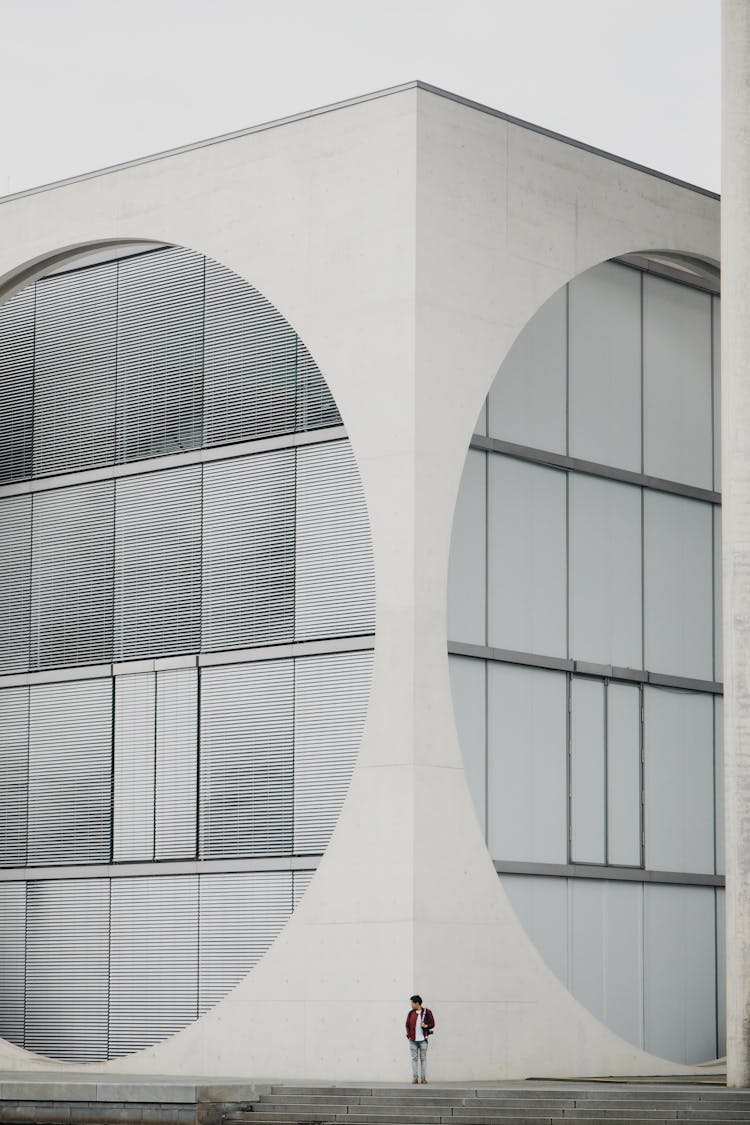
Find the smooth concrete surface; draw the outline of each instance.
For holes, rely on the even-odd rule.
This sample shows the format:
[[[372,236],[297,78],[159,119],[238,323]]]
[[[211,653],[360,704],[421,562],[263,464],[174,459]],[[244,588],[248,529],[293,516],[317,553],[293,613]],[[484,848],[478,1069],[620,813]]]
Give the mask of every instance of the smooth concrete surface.
[[[750,689],[750,463],[748,439],[750,432],[750,151],[750,5],[744,0],[723,0],[724,83],[723,88],[723,155],[722,252],[724,291],[722,303],[722,516],[724,671],[725,807],[727,971],[727,1079],[731,1086],[750,1086]]]
[[[466,785],[452,711],[446,645],[446,584],[453,509],[469,438],[483,398],[516,335],[548,296],[578,273],[612,256],[658,248],[718,260],[718,203],[707,196],[425,90],[413,88],[317,116],[0,203],[0,292],[63,249],[129,239],[173,242],[210,254],[260,289],[292,323],[316,359],[336,398],[357,457],[371,519],[377,592],[377,637],[371,701],[361,752],[337,828],[304,900],[266,956],[235,990],[199,1021],[147,1051],[88,1068],[109,1075],[220,1076],[274,1074],[287,1079],[401,1080],[408,1058],[402,1029],[408,997],[417,988],[437,1014],[439,1030],[430,1052],[434,1079],[476,1081],[553,1073],[557,1075],[690,1073],[623,1041],[579,1004],[550,971],[522,929],[490,861]],[[17,1071],[81,1071],[1,1043],[0,1066]]]

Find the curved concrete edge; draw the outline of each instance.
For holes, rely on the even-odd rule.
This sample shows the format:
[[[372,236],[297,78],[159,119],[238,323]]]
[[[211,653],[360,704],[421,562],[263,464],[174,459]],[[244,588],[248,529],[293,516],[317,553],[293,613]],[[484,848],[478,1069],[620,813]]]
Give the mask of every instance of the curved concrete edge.
[[[111,1075],[164,1074],[217,1076],[266,1073],[306,1079],[402,1079],[409,1069],[402,1025],[409,993],[419,988],[441,1021],[429,1052],[435,1079],[483,1080],[554,1072],[559,1076],[694,1073],[626,1044],[581,1006],[546,967],[512,910],[487,853],[466,787],[452,712],[446,656],[445,607],[448,555],[454,503],[470,433],[483,397],[515,336],[549,294],[579,272],[609,257],[656,246],[717,258],[716,202],[420,89],[302,121],[8,203],[0,214],[0,277],[59,246],[129,237],[188,245],[211,254],[261,289],[295,326],[319,363],[340,406],[358,460],[371,519],[376,567],[378,630],[371,702],[359,763],[334,837],[304,900],[268,954],[233,992],[197,1022],[147,1051],[87,1068]],[[19,1070],[81,1070],[0,1045],[0,1065]]]

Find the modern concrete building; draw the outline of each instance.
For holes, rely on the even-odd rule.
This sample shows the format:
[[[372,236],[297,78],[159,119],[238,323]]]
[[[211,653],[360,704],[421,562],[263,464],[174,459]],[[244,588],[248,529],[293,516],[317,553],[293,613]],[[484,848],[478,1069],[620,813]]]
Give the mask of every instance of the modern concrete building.
[[[406,998],[417,988],[439,1018],[430,1058],[433,1076],[453,1079],[681,1072],[724,1053],[724,972],[718,202],[716,196],[416,82],[394,90],[5,199],[0,206],[0,604],[0,1034],[0,1067],[26,1070],[88,1066],[114,1073],[397,1080],[408,1070],[402,1026]]]

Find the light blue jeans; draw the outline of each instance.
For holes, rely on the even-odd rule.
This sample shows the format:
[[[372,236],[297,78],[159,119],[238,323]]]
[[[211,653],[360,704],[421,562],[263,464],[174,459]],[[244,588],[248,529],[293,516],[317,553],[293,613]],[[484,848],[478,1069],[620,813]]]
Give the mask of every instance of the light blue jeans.
[[[428,1040],[426,1039],[419,1042],[410,1040],[409,1045],[411,1060],[413,1078],[419,1078],[419,1064],[421,1058],[421,1077],[426,1079],[426,1062],[427,1056]]]

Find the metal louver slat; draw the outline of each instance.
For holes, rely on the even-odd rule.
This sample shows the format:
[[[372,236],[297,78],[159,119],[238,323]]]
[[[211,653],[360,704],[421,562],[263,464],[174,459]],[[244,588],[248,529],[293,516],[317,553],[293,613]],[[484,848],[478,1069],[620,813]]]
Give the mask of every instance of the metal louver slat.
[[[0,1036],[20,1046],[24,1045],[24,1015],[26,936],[26,882],[0,883]]]
[[[102,679],[33,686],[31,690],[29,762],[28,864],[101,863],[110,860],[111,822],[111,772],[112,684],[110,679]]]
[[[151,673],[122,675],[115,678],[115,713],[113,855],[115,861],[150,860],[154,858],[154,787],[155,753],[155,676]]]
[[[24,866],[26,862],[27,832],[29,713],[29,688],[21,686],[0,690],[0,866]]]
[[[373,656],[369,651],[304,658],[295,661],[295,758],[294,781],[294,854],[322,853],[327,846],[348,789],[362,734],[368,702]]]
[[[30,881],[27,892],[25,1038],[25,1048],[60,1059],[81,1062],[102,1060],[107,1058],[108,956],[109,934],[109,879],[78,879],[54,881]]]
[[[270,946],[290,916],[292,907],[292,878],[290,872],[253,872],[234,874],[201,875],[200,880],[200,918],[199,1011],[201,1015],[225,996],[250,970]]]
[[[293,871],[293,909],[296,909],[308,888],[313,877],[315,871]]]
[[[290,659],[204,669],[201,683],[201,855],[203,859],[271,854],[286,855],[291,851],[293,804],[293,671]]]
[[[215,261],[206,259],[205,442],[207,446],[292,432],[295,428],[296,337],[291,327],[275,308],[257,291]]]
[[[161,672],[157,674],[156,739],[155,859],[195,858],[197,837],[196,807],[197,799],[197,735],[198,677],[196,668]]]
[[[111,480],[35,494],[33,503],[32,558],[31,667],[40,668],[99,663],[112,658],[112,602],[114,485]]]
[[[29,478],[32,471],[32,427],[34,344],[34,318],[35,288],[31,285],[0,305],[0,483]]]
[[[286,450],[206,466],[204,472],[203,583],[203,650],[217,650],[293,640],[294,625],[294,483],[295,473],[294,450]]]
[[[126,461],[200,448],[202,433],[203,308],[203,257],[187,250],[174,247],[119,262],[117,349],[117,459]]]
[[[29,624],[31,573],[31,520],[32,504],[30,496],[17,496],[0,500],[0,672],[26,671],[29,665]]]
[[[198,967],[198,876],[157,876],[112,879],[109,1046],[110,1057],[116,1057],[148,1046],[179,1030],[197,1017]]]
[[[296,608],[295,638],[299,640],[370,633],[374,631],[374,579],[368,517],[355,461],[348,440],[298,450],[297,479]]]
[[[302,342],[298,337],[297,344],[297,430],[309,431],[341,424],[341,418],[330,390],[317,365]]]
[[[193,466],[118,480],[116,491],[115,553],[115,657],[122,660],[141,657],[197,651],[200,644],[201,542],[201,466]]]
[[[48,278],[37,283],[34,406],[34,473],[39,476],[112,463],[114,454],[115,343],[117,263],[108,264]]]

